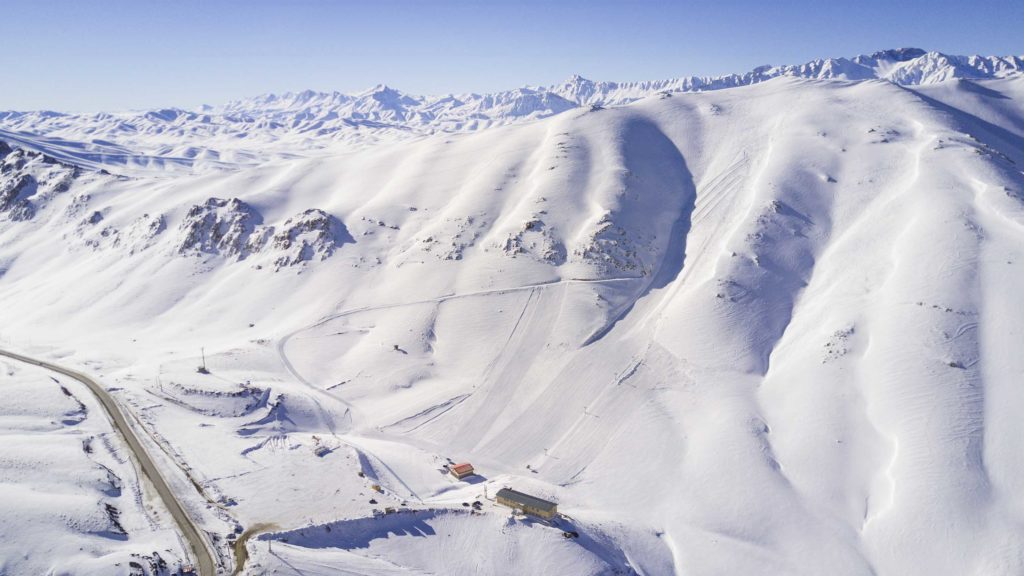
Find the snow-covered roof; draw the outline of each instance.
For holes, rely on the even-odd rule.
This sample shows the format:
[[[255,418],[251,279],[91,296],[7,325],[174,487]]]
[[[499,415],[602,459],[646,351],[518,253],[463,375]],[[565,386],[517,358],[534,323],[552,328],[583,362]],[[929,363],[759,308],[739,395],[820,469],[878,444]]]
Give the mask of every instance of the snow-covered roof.
[[[497,494],[497,498],[509,500],[524,506],[546,511],[553,511],[558,507],[556,503],[552,502],[533,496],[508,488],[502,488]]]

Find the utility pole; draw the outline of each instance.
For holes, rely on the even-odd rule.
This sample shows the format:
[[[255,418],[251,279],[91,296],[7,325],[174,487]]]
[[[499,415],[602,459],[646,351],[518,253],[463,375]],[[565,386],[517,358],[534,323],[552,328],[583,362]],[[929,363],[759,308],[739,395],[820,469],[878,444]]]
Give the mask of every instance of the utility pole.
[[[201,346],[202,365],[196,370],[201,374],[208,374],[209,372],[206,366],[205,359],[205,348]]]

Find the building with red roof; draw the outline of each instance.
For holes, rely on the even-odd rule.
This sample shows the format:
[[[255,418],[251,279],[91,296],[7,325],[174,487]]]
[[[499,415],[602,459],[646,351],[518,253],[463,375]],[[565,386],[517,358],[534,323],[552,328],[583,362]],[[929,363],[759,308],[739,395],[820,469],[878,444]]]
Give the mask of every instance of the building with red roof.
[[[452,466],[449,471],[456,478],[460,480],[476,474],[473,467],[470,463],[459,463]]]

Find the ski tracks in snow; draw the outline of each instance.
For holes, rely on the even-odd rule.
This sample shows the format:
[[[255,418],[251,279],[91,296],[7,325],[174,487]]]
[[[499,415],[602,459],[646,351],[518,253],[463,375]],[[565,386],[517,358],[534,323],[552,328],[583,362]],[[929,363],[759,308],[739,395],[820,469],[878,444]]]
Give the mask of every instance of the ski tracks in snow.
[[[329,315],[309,325],[289,333],[277,341],[276,350],[286,371],[298,382],[311,390],[315,396],[309,397],[317,408],[324,424],[338,440],[378,462],[402,485],[413,499],[420,499],[412,489],[380,458],[374,455],[358,443],[358,428],[361,421],[357,408],[351,403],[308,380],[295,367],[287,355],[287,344],[293,337],[337,319],[361,313],[434,303],[442,303],[450,300],[529,291],[529,295],[517,321],[507,340],[502,354],[488,370],[492,370],[513,342],[528,312],[536,307],[530,305],[539,299],[537,291],[577,284],[605,284],[636,281],[636,278],[611,278],[607,279],[567,279],[521,286],[456,293],[414,301],[355,307]],[[473,394],[467,394],[452,399],[395,423],[412,420],[421,415],[433,412],[426,420],[417,424],[412,430],[419,428],[460,404]],[[316,397],[343,405],[350,423],[345,430],[337,431],[332,415]]]

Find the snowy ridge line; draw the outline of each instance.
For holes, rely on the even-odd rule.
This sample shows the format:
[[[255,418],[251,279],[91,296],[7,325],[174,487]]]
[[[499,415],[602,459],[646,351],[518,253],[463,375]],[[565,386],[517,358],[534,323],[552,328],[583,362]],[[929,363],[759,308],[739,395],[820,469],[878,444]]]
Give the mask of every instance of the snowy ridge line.
[[[782,77],[849,81],[882,80],[905,86],[929,85],[955,79],[973,80],[1006,77],[1024,72],[1024,59],[1020,56],[959,56],[902,47],[849,58],[823,58],[796,65],[765,65],[741,74],[681,77],[663,80],[626,82],[593,81],[575,74],[562,83],[549,86],[529,86],[487,94],[411,95],[381,84],[358,94],[311,91],[264,95],[191,110],[177,108],[109,113],[67,113],[48,111],[0,111],[0,139],[25,140],[29,135],[46,136],[50,141],[32,137],[25,145],[46,146],[50,155],[66,154],[114,168],[181,171],[219,169],[271,159],[284,159],[337,145],[351,145],[439,132],[460,133],[549,117],[582,107],[618,107],[652,96],[675,93],[712,91],[751,85]]]

